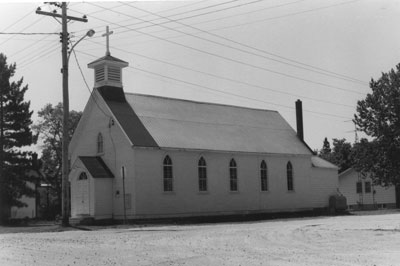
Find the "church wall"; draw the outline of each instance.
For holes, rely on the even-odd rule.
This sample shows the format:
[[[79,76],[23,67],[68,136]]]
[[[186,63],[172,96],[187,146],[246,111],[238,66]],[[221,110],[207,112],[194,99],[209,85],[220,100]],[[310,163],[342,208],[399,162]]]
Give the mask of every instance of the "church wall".
[[[335,168],[320,168],[312,167],[312,174],[310,178],[310,192],[312,196],[311,201],[312,199],[312,206],[315,208],[319,208],[326,207],[329,201],[329,197],[337,194],[337,189],[339,188],[338,177],[338,170]]]
[[[120,173],[121,166],[126,166],[128,175],[134,174],[134,165],[132,164],[133,152],[131,144],[128,140],[118,124],[112,117],[107,107],[100,96],[96,93],[96,104],[91,98],[84,112],[84,116],[80,122],[76,132],[71,142],[70,148],[71,156],[71,163],[74,164],[77,160],[79,156],[101,156],[107,166],[115,176],[109,185],[111,186],[110,195],[104,195],[110,200],[104,200],[99,197],[95,198],[93,190],[93,197],[91,211],[91,216],[103,215],[109,207],[109,203],[112,205],[113,215],[123,213],[122,188],[122,179]],[[97,153],[97,137],[100,132],[102,134],[104,151],[103,153]],[[127,178],[126,186],[133,186],[133,176]],[[75,169],[71,169],[70,179],[73,183],[72,172]],[[84,170],[83,166],[79,165],[77,170]],[[118,197],[117,191],[121,192]],[[74,192],[71,190],[72,198]],[[71,184],[72,188],[75,185]]]
[[[287,211],[310,209],[320,204],[314,204],[315,198],[310,191],[312,171],[311,167],[310,156],[259,155],[245,154],[235,154],[211,152],[175,151],[141,149],[135,151],[136,178],[137,188],[135,192],[136,202],[136,217],[150,217],[196,215],[233,213]],[[163,192],[163,159],[167,154],[171,157],[173,165],[174,192]],[[206,161],[207,166],[208,192],[199,192],[198,185],[198,161],[202,155]],[[238,168],[238,192],[230,192],[229,185],[229,163],[231,158],[235,158]],[[269,191],[261,191],[260,180],[260,164],[263,159],[267,162]],[[294,170],[294,191],[287,191],[286,165],[290,159]]]

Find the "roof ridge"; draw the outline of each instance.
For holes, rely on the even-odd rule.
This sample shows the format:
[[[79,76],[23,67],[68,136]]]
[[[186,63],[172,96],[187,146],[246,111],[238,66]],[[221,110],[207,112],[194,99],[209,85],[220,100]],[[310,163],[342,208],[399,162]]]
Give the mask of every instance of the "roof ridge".
[[[185,102],[200,104],[214,105],[221,106],[232,107],[236,108],[252,110],[261,111],[274,112],[279,113],[278,111],[274,110],[265,109],[248,107],[244,106],[240,106],[227,104],[220,103],[206,102],[192,100],[186,99],[175,98],[163,96],[146,94],[138,93],[125,92],[125,94],[126,94],[151,97],[164,99],[180,101]]]

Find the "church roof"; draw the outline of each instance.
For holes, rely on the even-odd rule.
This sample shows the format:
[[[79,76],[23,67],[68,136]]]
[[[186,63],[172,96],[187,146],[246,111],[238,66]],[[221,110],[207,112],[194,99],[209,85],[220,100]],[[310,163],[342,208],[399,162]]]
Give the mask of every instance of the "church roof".
[[[92,62],[88,64],[89,67],[96,64],[97,63],[101,62],[102,61],[112,61],[125,64],[129,64],[128,63],[122,60],[117,58],[110,55],[105,55],[105,56],[95,60],[95,61]]]
[[[82,162],[93,178],[113,178],[114,176],[112,173],[101,158],[102,157],[94,156],[80,156],[79,158]]]
[[[318,168],[326,168],[337,169],[339,168],[335,165],[323,159],[318,156],[312,156],[311,158],[312,166]]]
[[[199,102],[148,95],[125,93],[126,103],[118,103],[106,95],[105,90],[99,90],[101,94],[133,144],[138,146],[157,146],[163,148],[233,152],[246,152],[280,154],[312,155],[310,149],[298,138],[296,133],[277,111],[264,110],[210,103]],[[136,127],[142,132],[142,141],[133,135]],[[154,140],[154,145],[148,145],[150,139]]]

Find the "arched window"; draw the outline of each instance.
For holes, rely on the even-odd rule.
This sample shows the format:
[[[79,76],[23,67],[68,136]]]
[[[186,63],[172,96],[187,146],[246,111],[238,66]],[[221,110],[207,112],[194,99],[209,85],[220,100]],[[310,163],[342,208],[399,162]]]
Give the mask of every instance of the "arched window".
[[[173,191],[173,175],[172,166],[172,162],[169,156],[168,155],[164,158],[163,165],[163,183],[164,191]]]
[[[287,164],[287,185],[288,191],[292,191],[294,190],[293,181],[293,168],[291,163],[290,160]]]
[[[78,180],[87,180],[87,174],[84,172],[83,172],[79,175]]]
[[[198,169],[199,187],[199,191],[207,191],[207,173],[206,162],[204,158],[202,157],[201,157],[198,163]]]
[[[261,191],[268,191],[268,176],[267,165],[265,161],[263,160],[261,163],[260,168],[261,186]]]
[[[237,165],[234,159],[231,159],[229,166],[230,180],[230,191],[238,191],[238,186],[237,169]]]
[[[102,153],[104,152],[103,139],[102,134],[100,133],[98,133],[97,140],[97,153]]]

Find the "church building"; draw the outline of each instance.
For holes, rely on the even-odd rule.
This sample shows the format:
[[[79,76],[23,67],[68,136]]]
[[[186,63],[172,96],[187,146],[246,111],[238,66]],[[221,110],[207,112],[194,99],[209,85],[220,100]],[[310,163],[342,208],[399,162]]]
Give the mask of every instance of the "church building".
[[[93,92],[84,110],[82,117],[72,138],[69,146],[71,166],[69,178],[71,185],[71,217],[76,219],[91,218],[96,220],[107,219],[133,219],[175,217],[258,213],[309,210],[328,207],[329,196],[336,194],[338,186],[338,171],[337,167],[315,156],[303,139],[301,101],[296,102],[298,127],[297,134],[277,111],[257,109],[123,92],[122,70],[128,63],[112,56],[107,49],[107,55],[87,65],[94,70],[95,83]]]

